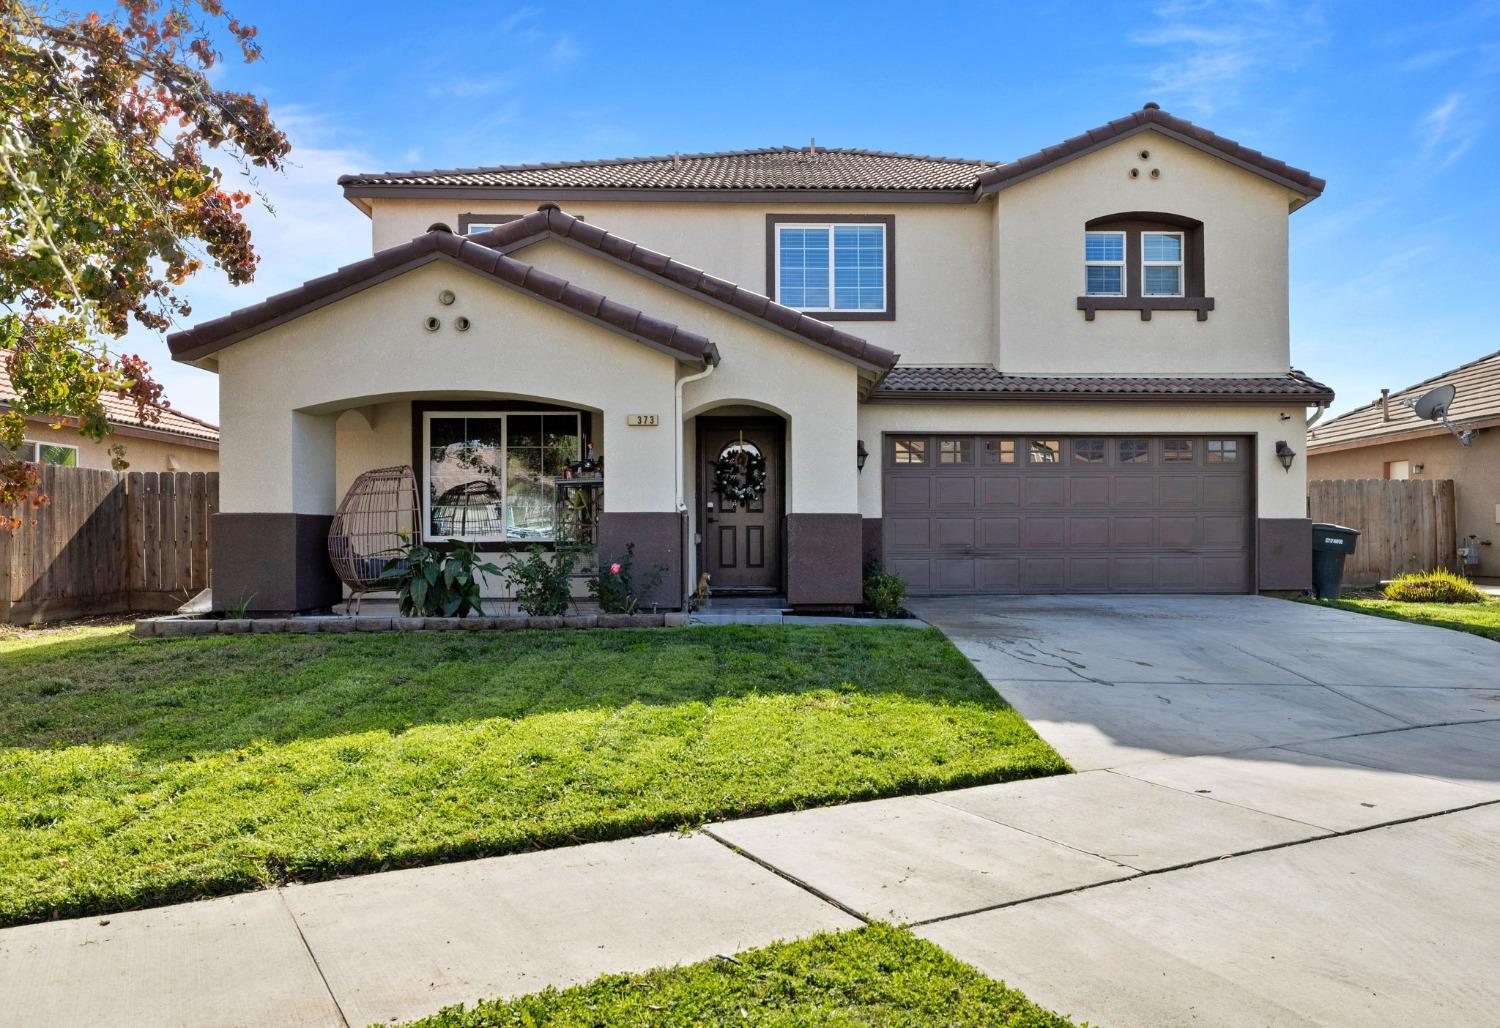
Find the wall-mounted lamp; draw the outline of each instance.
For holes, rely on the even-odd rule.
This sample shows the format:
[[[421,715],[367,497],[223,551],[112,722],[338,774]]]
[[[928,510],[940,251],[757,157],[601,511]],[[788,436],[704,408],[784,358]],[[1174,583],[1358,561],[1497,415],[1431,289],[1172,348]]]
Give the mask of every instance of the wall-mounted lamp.
[[[865,465],[868,456],[868,452],[862,439],[857,441],[857,470],[862,471]]]
[[[1286,441],[1278,441],[1276,444],[1276,455],[1279,461],[1285,470],[1289,471],[1296,456],[1296,452],[1290,447]]]

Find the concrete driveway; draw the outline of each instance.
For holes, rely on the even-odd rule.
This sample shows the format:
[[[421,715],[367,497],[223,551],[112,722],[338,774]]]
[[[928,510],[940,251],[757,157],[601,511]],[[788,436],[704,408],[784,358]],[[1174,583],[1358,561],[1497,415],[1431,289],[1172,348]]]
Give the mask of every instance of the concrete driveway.
[[[1500,644],[1458,633],[1258,597],[1171,598],[1049,597],[927,600],[912,604],[919,615],[937,625],[1081,773],[1076,777],[946,794],[944,801],[1061,844],[1148,872],[1125,881],[1081,885],[1054,895],[931,919],[917,931],[1056,1010],[1107,1025],[1244,1024],[1492,1024],[1500,1007],[1500,918],[1500,724]]]

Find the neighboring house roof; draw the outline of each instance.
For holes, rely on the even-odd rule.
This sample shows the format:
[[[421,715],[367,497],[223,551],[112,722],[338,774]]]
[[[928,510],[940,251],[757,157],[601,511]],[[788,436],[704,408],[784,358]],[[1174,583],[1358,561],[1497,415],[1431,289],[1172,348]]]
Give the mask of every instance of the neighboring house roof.
[[[1320,195],[1327,184],[1320,178],[1161,110],[1157,104],[1148,103],[1143,109],[1037,152],[982,172],[977,179],[981,193],[998,191],[1139,132],[1154,130],[1290,188],[1306,197],[1302,204]]]
[[[1315,426],[1308,433],[1309,453],[1330,452],[1431,435],[1445,434],[1448,430],[1440,423],[1421,419],[1401,400],[1416,399],[1438,385],[1452,384],[1457,391],[1448,416],[1459,429],[1500,426],[1500,350],[1391,394],[1384,402],[1379,399]]]
[[[121,434],[146,438],[179,439],[201,447],[217,449],[219,438],[218,426],[163,405],[154,406],[156,420],[143,419],[134,400],[124,399],[113,393],[102,394],[100,400],[110,424]],[[4,367],[0,365],[0,407],[9,408],[18,395]],[[27,418],[39,422],[53,420],[40,416]]]
[[[412,195],[552,199],[620,194],[665,200],[694,195],[753,200],[761,194],[828,193],[846,201],[867,198],[971,202],[1140,131],[1154,130],[1290,188],[1302,196],[1296,207],[1323,193],[1325,180],[1161,110],[1150,102],[1143,109],[1058,144],[1009,162],[843,148],[785,147],[692,154],[436,170],[346,174],[338,180],[348,198]]]
[[[558,308],[563,309],[686,361],[709,365],[718,363],[718,350],[708,338],[653,317],[470,240],[445,232],[433,231],[271,297],[261,302],[169,336],[168,346],[176,360],[194,360],[432,261],[446,259],[467,267]]]
[[[706,300],[726,310],[770,325],[776,330],[882,372],[896,365],[899,355],[756,293],[564,213],[556,204],[544,203],[534,213],[466,238],[473,242],[507,252],[544,238],[554,238],[598,252],[631,269]]]
[[[1285,375],[1254,377],[1208,376],[1150,376],[1128,377],[1067,375],[1008,375],[987,366],[898,366],[888,374],[870,396],[875,400],[947,400],[978,401],[1085,400],[1214,403],[1274,403],[1325,404],[1333,401],[1332,389],[1294,370]]]
[[[703,153],[425,171],[392,172],[343,175],[338,181],[352,195],[364,195],[359,188],[374,186],[492,188],[756,190],[972,190],[979,173],[997,162],[968,159],[810,146],[801,148],[784,147]]]

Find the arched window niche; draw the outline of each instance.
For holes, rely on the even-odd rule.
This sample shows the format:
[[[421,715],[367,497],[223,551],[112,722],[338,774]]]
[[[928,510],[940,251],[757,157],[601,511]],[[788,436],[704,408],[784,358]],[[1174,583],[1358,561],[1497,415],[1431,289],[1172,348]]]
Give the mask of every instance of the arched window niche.
[[[1159,212],[1122,212],[1088,220],[1082,233],[1083,268],[1079,276],[1084,289],[1076,304],[1090,322],[1099,310],[1138,310],[1142,321],[1150,321],[1154,311],[1194,311],[1198,321],[1205,321],[1215,301],[1205,294],[1203,222],[1183,216]]]

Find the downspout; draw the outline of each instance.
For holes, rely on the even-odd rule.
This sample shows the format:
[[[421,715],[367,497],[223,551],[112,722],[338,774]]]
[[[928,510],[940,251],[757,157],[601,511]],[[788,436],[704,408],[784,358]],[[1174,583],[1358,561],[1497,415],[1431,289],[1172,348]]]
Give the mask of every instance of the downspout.
[[[1318,405],[1313,414],[1306,422],[1306,428],[1310,430],[1327,413],[1328,407],[1325,405]]]
[[[684,389],[687,384],[705,379],[714,371],[717,363],[708,363],[703,371],[678,379],[676,383],[673,419],[674,445],[674,474],[676,507],[685,533],[689,522],[685,500],[685,469],[683,464],[684,446]],[[684,534],[681,564],[682,570],[680,586],[684,610],[689,609],[690,591],[688,549],[691,544]]]

